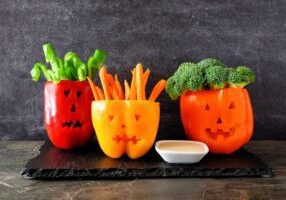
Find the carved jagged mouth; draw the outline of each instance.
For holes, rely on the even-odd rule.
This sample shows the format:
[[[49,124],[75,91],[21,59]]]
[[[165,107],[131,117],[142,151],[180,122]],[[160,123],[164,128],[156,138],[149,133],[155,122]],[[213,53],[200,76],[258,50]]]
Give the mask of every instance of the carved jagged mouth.
[[[73,120],[69,121],[66,121],[62,123],[62,127],[65,128],[65,127],[70,128],[81,128],[83,124],[83,123],[78,120],[74,121]]]
[[[230,128],[229,131],[226,131],[221,129],[217,129],[217,131],[213,132],[210,128],[206,128],[208,129],[205,129],[207,133],[211,138],[216,139],[218,136],[219,135],[225,136],[223,137],[226,138],[233,134],[234,130],[234,128]]]
[[[122,142],[126,143],[131,142],[134,144],[135,144],[141,139],[139,139],[135,136],[129,137],[125,134],[123,135],[116,135],[113,139],[115,142],[116,140],[116,143]]]

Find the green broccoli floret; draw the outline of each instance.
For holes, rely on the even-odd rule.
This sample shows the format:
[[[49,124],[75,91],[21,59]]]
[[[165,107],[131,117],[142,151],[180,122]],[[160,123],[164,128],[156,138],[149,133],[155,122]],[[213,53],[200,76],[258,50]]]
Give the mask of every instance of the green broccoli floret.
[[[242,88],[251,83],[255,81],[255,75],[253,71],[249,68],[245,66],[239,66],[235,69],[232,69],[229,74],[228,77],[228,82],[230,87],[237,88]]]
[[[211,58],[207,58],[205,59],[204,59],[197,63],[198,66],[202,68],[205,73],[205,71],[206,69],[213,66],[219,66],[226,67],[226,65],[219,60],[217,59]]]
[[[176,83],[173,76],[171,77],[167,80],[166,89],[166,90],[168,94],[171,98],[172,99],[174,100],[178,98],[179,94],[177,92],[174,88]]]
[[[242,88],[255,80],[255,76],[252,70],[244,66],[239,66],[236,68],[230,68],[225,65],[220,61],[212,58],[208,58],[203,60],[196,64],[190,62],[182,63],[178,68],[174,75],[167,80],[166,91],[168,93],[172,100],[175,100],[185,92],[189,90],[191,91],[195,91],[203,89],[222,89],[228,87],[228,86],[237,88],[238,87]]]
[[[209,87],[211,89],[221,89],[225,87],[227,83],[229,71],[229,69],[221,66],[210,66],[212,67],[208,67],[205,72],[206,83]]]
[[[190,62],[186,63],[182,63],[172,77],[170,77],[167,81],[167,83],[166,90],[170,97],[174,100],[176,99],[186,91],[188,90],[195,91],[199,90],[203,88],[204,80],[203,72],[201,68],[195,64]]]
[[[183,90],[179,93],[182,94],[184,91],[189,90],[196,91],[202,89],[204,80],[202,69],[195,64],[190,62],[188,63],[183,63],[179,66],[179,70],[176,73],[178,77],[176,86],[179,87],[178,86]]]

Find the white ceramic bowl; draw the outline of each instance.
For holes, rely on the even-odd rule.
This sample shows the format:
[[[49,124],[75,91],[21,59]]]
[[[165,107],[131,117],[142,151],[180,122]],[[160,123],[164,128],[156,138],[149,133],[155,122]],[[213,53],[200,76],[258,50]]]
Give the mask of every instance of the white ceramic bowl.
[[[165,161],[169,163],[182,163],[187,164],[196,163],[200,161],[209,151],[209,149],[206,144],[197,141],[179,140],[163,140],[156,142],[155,147],[156,150],[163,159]]]

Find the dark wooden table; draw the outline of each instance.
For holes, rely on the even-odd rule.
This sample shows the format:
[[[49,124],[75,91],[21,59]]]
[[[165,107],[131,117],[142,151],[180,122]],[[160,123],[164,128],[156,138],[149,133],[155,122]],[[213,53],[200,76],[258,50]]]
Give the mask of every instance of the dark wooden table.
[[[24,141],[20,142],[8,141],[0,141],[0,199],[98,199],[194,199],[217,199],[221,200],[226,199],[286,199],[286,141],[253,141],[247,145],[247,149],[251,152],[256,154],[264,161],[273,167],[274,177],[270,178],[202,178],[168,179],[155,179],[125,180],[115,181],[111,180],[69,181],[50,181],[28,180],[24,179],[20,174],[21,169],[27,160],[35,156],[38,152],[39,147],[44,143],[40,141]]]

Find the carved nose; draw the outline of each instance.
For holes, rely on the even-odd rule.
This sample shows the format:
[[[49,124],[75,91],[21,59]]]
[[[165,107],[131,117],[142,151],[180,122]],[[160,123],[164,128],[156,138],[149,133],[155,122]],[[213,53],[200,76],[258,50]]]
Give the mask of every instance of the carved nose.
[[[70,111],[72,112],[76,112],[76,108],[74,104],[73,103]]]
[[[222,124],[222,119],[219,117],[217,120],[217,124]]]
[[[126,127],[125,124],[122,124],[121,127],[124,128]]]

